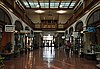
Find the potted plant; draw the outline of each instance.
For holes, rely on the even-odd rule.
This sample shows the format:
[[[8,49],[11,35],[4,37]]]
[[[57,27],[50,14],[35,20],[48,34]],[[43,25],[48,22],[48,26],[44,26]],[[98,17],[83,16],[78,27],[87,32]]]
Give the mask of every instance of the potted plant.
[[[10,53],[12,49],[12,45],[11,42],[8,42],[5,47],[5,50],[9,51],[7,52]]]
[[[100,52],[100,45],[95,45],[95,52]]]

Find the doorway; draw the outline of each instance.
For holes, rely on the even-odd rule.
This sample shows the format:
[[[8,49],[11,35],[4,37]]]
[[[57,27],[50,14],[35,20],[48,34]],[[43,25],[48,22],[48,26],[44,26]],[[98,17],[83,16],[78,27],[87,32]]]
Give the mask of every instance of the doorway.
[[[52,37],[49,33],[47,36],[43,36],[43,46],[48,47],[54,46],[54,41],[55,43],[53,36]]]

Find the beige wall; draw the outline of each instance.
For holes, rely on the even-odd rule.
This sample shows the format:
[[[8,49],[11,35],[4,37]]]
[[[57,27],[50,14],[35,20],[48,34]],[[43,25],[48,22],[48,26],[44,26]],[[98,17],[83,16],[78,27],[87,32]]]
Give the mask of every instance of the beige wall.
[[[71,15],[70,14],[62,15],[60,13],[59,17],[59,21],[57,22],[62,23],[66,23],[69,18]]]
[[[40,23],[41,22],[40,17],[40,15],[34,14],[34,16],[32,15],[30,15],[30,19],[34,22],[32,23]],[[59,19],[58,23],[67,23],[65,22],[69,19],[67,18],[70,17],[70,15],[59,15],[58,21]],[[67,17],[67,16],[68,16],[69,17]],[[49,18],[48,17],[48,19],[49,19]]]
[[[36,14],[35,13],[34,16],[32,15],[31,14],[29,18],[32,20],[33,23],[40,23],[41,22],[39,13],[38,15]]]

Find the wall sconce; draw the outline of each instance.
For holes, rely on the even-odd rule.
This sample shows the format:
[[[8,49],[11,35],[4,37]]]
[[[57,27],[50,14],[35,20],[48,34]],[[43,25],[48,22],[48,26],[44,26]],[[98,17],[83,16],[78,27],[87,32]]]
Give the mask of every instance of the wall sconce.
[[[13,32],[17,33],[19,31],[16,30]]]
[[[83,32],[84,31],[79,32],[82,34]]]

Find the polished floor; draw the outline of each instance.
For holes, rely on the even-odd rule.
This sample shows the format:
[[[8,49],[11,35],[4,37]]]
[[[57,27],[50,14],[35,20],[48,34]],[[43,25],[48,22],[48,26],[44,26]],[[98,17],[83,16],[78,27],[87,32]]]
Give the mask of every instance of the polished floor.
[[[69,57],[67,56],[63,48],[56,49],[53,47],[46,47],[38,49],[37,49],[33,51],[29,52],[27,53],[29,54],[24,54],[19,56],[15,58],[13,58],[9,60],[4,61],[5,67],[5,69],[97,69],[96,66],[96,61],[88,60],[84,58],[81,58],[78,56],[72,54],[71,53]]]

